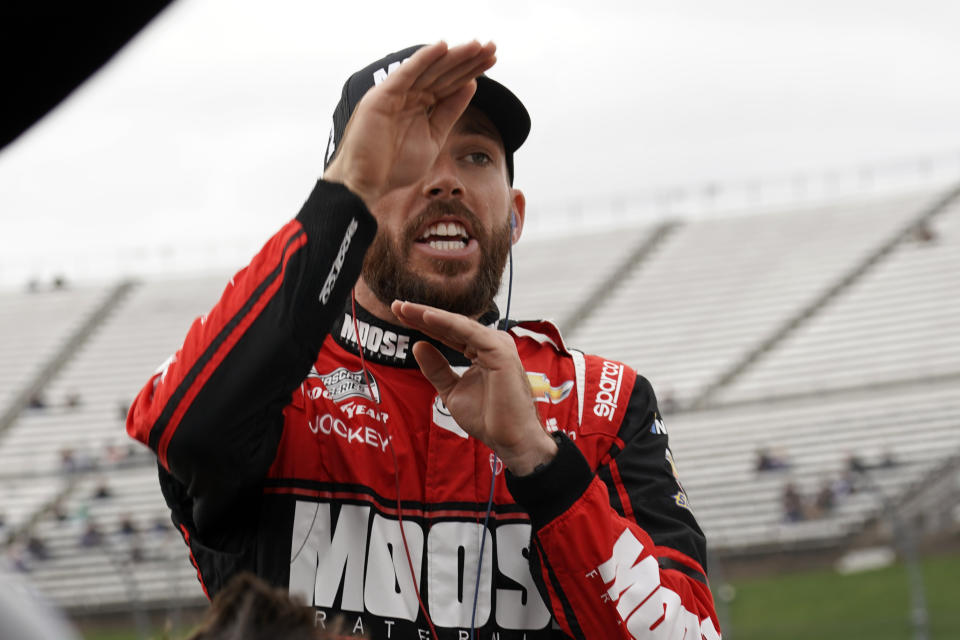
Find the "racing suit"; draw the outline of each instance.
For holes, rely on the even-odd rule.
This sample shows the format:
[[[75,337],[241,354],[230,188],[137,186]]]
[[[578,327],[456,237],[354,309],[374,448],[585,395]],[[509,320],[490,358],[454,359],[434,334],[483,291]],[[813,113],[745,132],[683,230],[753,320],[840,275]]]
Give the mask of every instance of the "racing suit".
[[[209,598],[237,571],[247,570],[302,597],[315,608],[319,626],[343,615],[348,630],[375,638],[431,638],[424,607],[441,639],[466,639],[473,618],[481,638],[641,638],[712,639],[721,637],[704,569],[705,543],[679,480],[649,382],[621,363],[568,349],[549,322],[520,322],[510,326],[542,423],[559,444],[557,457],[528,476],[515,477],[478,441],[459,428],[412,358],[412,344],[427,337],[352,307],[350,294],[377,223],[359,198],[340,185],[320,181],[302,208],[229,283],[213,310],[193,323],[182,346],[146,384],[129,410],[126,430],[157,453],[161,489]],[[455,368],[470,366],[463,356],[434,341]],[[480,319],[485,325],[498,322],[495,310]],[[492,510],[485,519],[493,482]]]

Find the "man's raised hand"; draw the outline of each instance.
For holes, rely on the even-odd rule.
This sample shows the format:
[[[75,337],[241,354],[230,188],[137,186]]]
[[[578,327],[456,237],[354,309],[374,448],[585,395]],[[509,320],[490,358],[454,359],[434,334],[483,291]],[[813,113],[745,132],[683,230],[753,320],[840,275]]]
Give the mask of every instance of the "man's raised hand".
[[[450,48],[443,42],[422,47],[378,85],[367,91],[352,114],[335,157],[323,176],[326,180],[343,183],[370,207],[388,191],[411,184],[424,175],[435,160],[453,126],[467,107],[476,89],[475,78],[495,64],[495,45],[491,42],[484,45],[475,41]]]
[[[486,327],[467,317],[429,306],[407,302],[394,301],[390,309],[401,322],[459,351],[472,360],[473,365],[461,375],[457,374],[438,350],[427,341],[416,342],[413,353],[423,374],[433,385],[453,417],[465,431],[491,448],[514,474],[525,475],[533,471],[537,465],[550,461],[557,451],[557,445],[540,424],[531,394],[530,387],[513,340],[508,333]]]

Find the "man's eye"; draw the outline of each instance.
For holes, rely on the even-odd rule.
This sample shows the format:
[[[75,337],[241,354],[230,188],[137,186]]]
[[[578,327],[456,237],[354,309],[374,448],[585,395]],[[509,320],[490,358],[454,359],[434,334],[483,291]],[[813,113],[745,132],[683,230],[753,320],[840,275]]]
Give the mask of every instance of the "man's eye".
[[[467,154],[466,159],[471,163],[480,166],[486,166],[492,162],[492,158],[487,154],[483,152],[474,152]]]

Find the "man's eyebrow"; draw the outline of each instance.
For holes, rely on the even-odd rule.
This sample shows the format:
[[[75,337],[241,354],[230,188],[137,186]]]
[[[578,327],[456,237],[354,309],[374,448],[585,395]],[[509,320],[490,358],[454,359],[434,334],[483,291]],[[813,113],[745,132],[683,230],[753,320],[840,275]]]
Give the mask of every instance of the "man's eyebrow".
[[[501,137],[498,131],[493,127],[484,122],[473,119],[463,120],[457,125],[458,132],[464,134],[478,135],[490,138],[496,142],[502,144]]]

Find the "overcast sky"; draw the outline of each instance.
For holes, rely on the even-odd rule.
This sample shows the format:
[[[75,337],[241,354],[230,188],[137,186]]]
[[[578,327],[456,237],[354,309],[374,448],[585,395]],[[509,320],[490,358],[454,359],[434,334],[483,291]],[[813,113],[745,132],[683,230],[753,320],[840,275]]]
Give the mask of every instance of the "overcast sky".
[[[620,194],[627,196],[657,187],[881,163],[904,157],[960,155],[960,1],[807,0],[803,2],[696,0],[684,2],[530,2],[519,0],[476,2],[322,2],[318,0],[177,0],[92,79],[40,123],[0,153],[0,285],[16,284],[29,276],[128,268],[225,266],[250,254],[275,228],[294,215],[320,173],[332,110],[347,75],[386,53],[417,42],[492,39],[498,44],[499,63],[488,73],[511,87],[527,106],[533,121],[532,135],[516,157],[517,185],[526,190],[529,212],[543,220],[567,202],[592,202]]]

